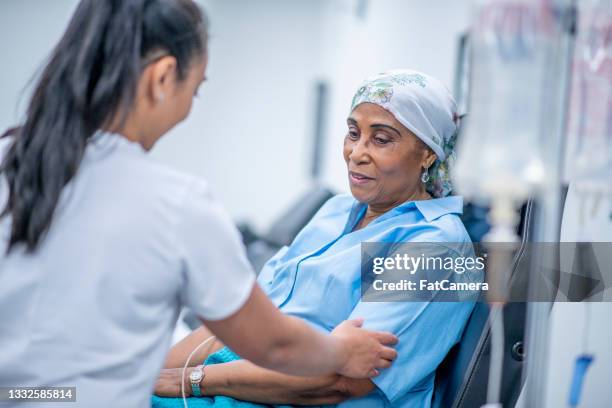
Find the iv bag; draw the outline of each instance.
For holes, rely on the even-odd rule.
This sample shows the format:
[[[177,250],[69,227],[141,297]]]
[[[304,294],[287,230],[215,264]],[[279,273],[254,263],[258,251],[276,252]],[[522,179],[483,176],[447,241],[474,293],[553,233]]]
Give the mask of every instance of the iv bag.
[[[542,157],[544,141],[542,130],[543,124],[544,81],[547,73],[546,65],[547,17],[537,2],[500,0],[483,2],[478,9],[475,23],[470,34],[472,43],[471,90],[469,101],[469,110],[463,132],[459,135],[455,179],[459,192],[473,199],[502,195],[522,199],[526,197],[532,189],[543,181],[544,173]]]
[[[599,191],[612,191],[612,0],[581,1],[579,28],[575,47],[574,70],[568,128],[568,149],[566,157],[567,181],[575,182],[578,187]]]

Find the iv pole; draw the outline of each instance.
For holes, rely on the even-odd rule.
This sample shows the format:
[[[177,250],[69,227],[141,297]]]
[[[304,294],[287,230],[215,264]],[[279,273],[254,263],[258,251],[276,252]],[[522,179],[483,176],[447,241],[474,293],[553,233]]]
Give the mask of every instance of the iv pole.
[[[556,152],[545,166],[548,170],[547,177],[548,183],[538,198],[539,207],[536,211],[536,227],[534,233],[534,242],[559,242],[560,234],[560,222],[563,209],[560,202],[564,163],[568,112],[571,84],[573,53],[576,34],[577,13],[576,0],[558,0],[551,6],[557,9],[555,22],[559,27],[560,40],[549,53],[548,58],[551,62],[560,61],[560,64],[549,64],[555,74],[548,76],[546,87],[551,102],[548,106],[547,117],[557,118],[547,123],[553,127],[541,130],[548,133],[551,150]],[[549,340],[549,315],[553,302],[549,300],[538,302],[533,301],[528,304],[527,321],[526,348],[527,359],[525,379],[525,400],[527,408],[537,408],[544,407],[547,381],[548,346]],[[534,274],[530,274],[529,299],[535,300],[546,290],[543,286],[544,282]],[[542,251],[549,259],[543,260],[547,273],[553,273],[555,262],[550,251]]]
[[[576,19],[575,0],[485,0],[479,8],[474,27],[473,72],[481,82],[472,82],[471,102],[477,103],[468,122],[461,148],[463,154],[458,161],[455,172],[457,184],[466,195],[488,199],[491,204],[490,221],[492,228],[486,241],[511,244],[516,241],[514,233],[514,208],[533,193],[537,202],[533,242],[558,243],[562,210],[560,202],[572,66]],[[525,395],[527,408],[544,408],[547,362],[549,313],[556,294],[556,285],[551,290],[548,282],[556,282],[556,258],[554,253],[542,250],[542,255],[530,265],[526,345]],[[497,292],[486,294],[491,305],[492,343],[487,400],[487,407],[500,407],[504,347],[503,338],[503,304],[509,300],[506,286],[508,258],[505,250],[500,249],[490,254],[487,280]],[[513,161],[503,155],[527,149]],[[512,123],[512,112],[520,117],[522,122]],[[500,135],[494,124],[507,126]],[[481,83],[483,76],[494,82],[488,84]],[[492,97],[497,102],[495,110],[491,104]],[[475,150],[483,157],[474,157]],[[540,150],[545,146],[547,154]]]

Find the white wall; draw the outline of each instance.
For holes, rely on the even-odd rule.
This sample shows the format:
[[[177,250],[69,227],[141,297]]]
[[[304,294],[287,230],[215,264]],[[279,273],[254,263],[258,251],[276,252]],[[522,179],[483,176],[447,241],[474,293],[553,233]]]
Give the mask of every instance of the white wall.
[[[357,1],[353,0],[209,0],[203,2],[212,22],[211,33],[210,81],[203,89],[201,100],[196,103],[191,117],[162,141],[153,153],[158,158],[207,178],[235,217],[252,221],[256,226],[265,227],[290,203],[311,185],[309,174],[314,113],[314,80],[327,80],[331,90],[323,162],[323,182],[338,191],[347,191],[346,172],[341,151],[350,101],[363,78],[389,68],[406,67],[419,69],[438,77],[451,87],[457,37],[468,24],[468,7],[456,1],[382,0],[370,1],[365,18],[356,16]]]
[[[259,226],[266,226],[309,185],[310,139],[313,128],[311,121],[314,107],[313,90],[315,55],[321,41],[318,28],[322,13],[322,1],[234,0],[211,0],[203,2],[211,20],[209,80],[202,88],[200,98],[195,104],[190,118],[164,138],[154,150],[153,155],[161,160],[206,178],[235,218],[250,220]]]
[[[443,81],[452,90],[452,85],[458,36],[468,26],[470,9],[465,2],[445,0],[384,0],[368,1],[366,18],[362,19],[355,14],[357,1],[349,0],[328,1],[324,28],[325,46],[321,51],[319,69],[323,77],[329,79],[332,87],[328,127],[328,140],[325,159],[325,182],[339,190],[347,190],[346,171],[342,156],[342,140],[346,132],[346,121],[353,95],[364,78],[391,68],[411,68],[423,71]]]
[[[44,59],[50,54],[52,48],[59,39],[72,12],[77,3],[77,0],[54,0],[50,2],[31,0],[3,0],[0,4],[0,48],[1,52],[0,73],[0,130],[17,123],[20,119],[31,88],[27,86],[37,70],[43,66]]]
[[[321,43],[319,25],[322,19],[323,0],[284,1],[280,0],[202,0],[211,20],[209,80],[201,89],[201,97],[195,102],[191,116],[167,135],[152,151],[154,157],[173,166],[206,178],[235,219],[248,219],[258,226],[267,226],[275,216],[309,186],[310,143],[314,105],[315,55]],[[3,0],[0,6],[0,47],[3,51],[3,62],[0,66],[0,84],[2,91],[0,102],[0,130],[18,122],[29,94],[21,92],[59,38],[78,0]]]
[[[370,1],[364,20],[355,15],[357,0],[201,0],[211,19],[209,81],[203,87],[190,117],[159,142],[151,154],[157,159],[206,178],[236,220],[247,219],[261,229],[267,226],[285,208],[310,186],[311,140],[314,127],[314,82],[321,78],[330,83],[331,95],[323,166],[325,183],[340,191],[347,191],[346,174],[341,154],[342,139],[346,130],[345,121],[352,95],[363,78],[377,72],[394,67],[409,67],[424,70],[451,85],[457,33],[467,25],[467,7],[457,1],[382,0]],[[58,39],[77,1],[4,0],[0,6],[0,44],[4,63],[0,65],[0,83],[3,93],[0,103],[0,129],[16,123],[28,97],[21,98],[21,110],[16,106],[21,91]]]

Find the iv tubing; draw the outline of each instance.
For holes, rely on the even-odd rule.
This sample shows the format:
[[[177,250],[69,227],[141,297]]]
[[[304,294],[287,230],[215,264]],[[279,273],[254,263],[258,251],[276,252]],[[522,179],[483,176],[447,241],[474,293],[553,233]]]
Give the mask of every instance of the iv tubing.
[[[210,341],[216,338],[215,336],[211,336],[205,340],[201,343],[191,352],[186,361],[182,371],[181,380],[181,393],[183,401],[184,408],[188,408],[185,392],[185,376],[186,370],[191,359],[196,352],[202,347]]]
[[[503,369],[504,345],[504,336],[503,305],[500,303],[495,303],[491,305],[490,315],[491,333],[491,349],[490,366],[488,379],[487,398],[487,404],[497,404],[500,400]]]

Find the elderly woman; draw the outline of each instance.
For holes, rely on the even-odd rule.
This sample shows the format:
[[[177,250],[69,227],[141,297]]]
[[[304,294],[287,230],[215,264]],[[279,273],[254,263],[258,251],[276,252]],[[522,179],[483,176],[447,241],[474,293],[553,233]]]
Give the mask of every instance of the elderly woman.
[[[248,406],[254,403],[300,405],[339,404],[344,407],[428,407],[431,401],[436,369],[449,350],[459,339],[474,302],[365,302],[361,297],[361,242],[387,243],[424,242],[457,243],[465,248],[472,247],[468,235],[458,216],[462,211],[462,198],[450,195],[449,165],[454,155],[453,149],[457,128],[454,99],[442,83],[427,75],[409,70],[396,70],[381,74],[367,80],[354,96],[344,141],[344,157],[352,195],[340,195],[329,200],[299,234],[291,245],[280,250],[262,269],[258,281],[271,299],[284,313],[303,318],[318,329],[329,332],[345,319],[363,318],[366,328],[394,332],[399,338],[398,357],[392,366],[373,379],[353,380],[339,376],[301,378],[268,371],[243,360],[219,343],[197,354],[189,364],[194,367],[207,359],[200,393],[214,398],[190,398],[189,406]],[[180,396],[181,370],[190,352],[211,334],[203,326],[174,347],[158,380],[153,401],[154,407],[182,406],[181,399],[160,397]],[[188,396],[191,389],[188,380],[185,386]]]

